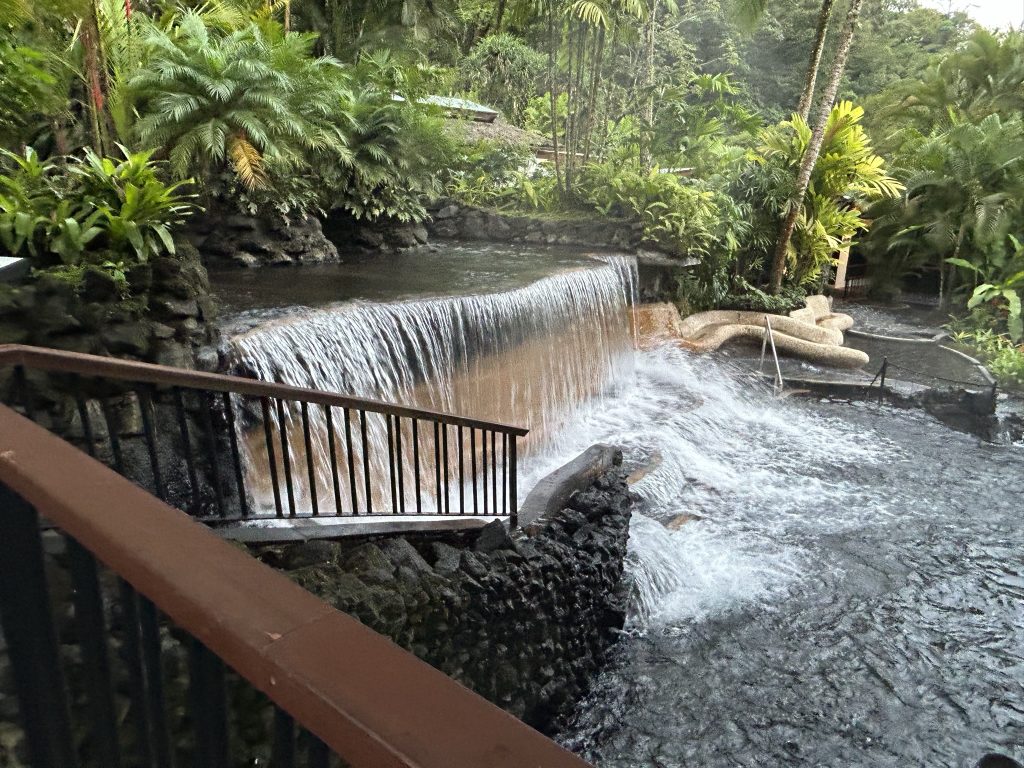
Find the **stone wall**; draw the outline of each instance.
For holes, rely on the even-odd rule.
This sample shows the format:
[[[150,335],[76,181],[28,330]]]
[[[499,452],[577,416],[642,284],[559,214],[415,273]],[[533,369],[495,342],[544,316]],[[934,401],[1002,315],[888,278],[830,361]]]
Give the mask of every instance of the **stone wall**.
[[[547,732],[557,729],[560,719],[580,700],[625,621],[628,595],[622,579],[632,498],[620,468],[614,468],[571,497],[563,509],[534,524],[531,537],[520,531],[513,535],[498,521],[467,538],[427,541],[420,538],[389,538],[358,544],[321,541],[261,550],[262,559],[286,571],[295,581],[531,725]]]
[[[294,215],[287,218],[246,216],[238,213],[225,213],[221,215],[215,213],[195,218],[190,224],[187,236],[209,265],[232,265],[247,268],[338,262],[339,258],[338,249],[325,236],[319,219],[311,215]]]
[[[427,229],[431,236],[446,239],[476,240],[555,245],[567,245],[634,250],[640,246],[643,238],[642,225],[611,219],[595,214],[591,217],[558,219],[535,216],[503,213],[467,206],[452,200],[442,200],[430,207],[431,220],[427,222]]]

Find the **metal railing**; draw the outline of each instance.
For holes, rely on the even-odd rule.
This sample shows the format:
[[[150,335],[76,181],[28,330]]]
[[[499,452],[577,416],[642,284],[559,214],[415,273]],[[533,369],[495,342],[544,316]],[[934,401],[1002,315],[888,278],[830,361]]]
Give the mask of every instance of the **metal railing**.
[[[5,406],[0,406],[0,607],[0,617],[11,674],[0,679],[0,686],[13,685],[17,706],[14,714],[5,706],[0,721],[21,728],[27,749],[20,759],[34,768],[221,768],[248,766],[327,768],[342,759],[355,768],[513,768],[542,765],[551,768],[584,768],[587,763],[216,535],[212,531]]]
[[[212,525],[263,517],[287,518],[439,514],[505,516],[515,527],[517,504],[517,440],[529,431],[514,426],[275,383],[28,346],[0,345],[0,368],[13,370],[12,402],[21,411],[63,435],[71,435],[89,453],[169,503]],[[74,392],[74,413],[48,413],[47,387],[56,380],[62,392]]]
[[[773,381],[773,392],[777,395],[781,394],[784,388],[784,384],[781,369],[769,316],[765,315],[764,321],[765,327],[765,333],[763,339],[759,367],[759,371],[763,376],[766,352],[767,346],[770,344],[775,370],[775,377]]]

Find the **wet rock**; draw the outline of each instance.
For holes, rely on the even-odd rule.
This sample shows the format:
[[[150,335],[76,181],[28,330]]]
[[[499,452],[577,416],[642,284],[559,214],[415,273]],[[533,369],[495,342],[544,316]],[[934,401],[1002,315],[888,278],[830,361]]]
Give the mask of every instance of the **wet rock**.
[[[512,538],[506,525],[501,520],[495,520],[484,527],[477,539],[474,547],[477,552],[488,553],[498,550],[511,549],[514,545]]]

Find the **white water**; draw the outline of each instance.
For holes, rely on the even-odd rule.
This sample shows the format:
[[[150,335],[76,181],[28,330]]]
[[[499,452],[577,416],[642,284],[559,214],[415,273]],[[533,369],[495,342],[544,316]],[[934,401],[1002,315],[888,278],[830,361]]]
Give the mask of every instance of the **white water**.
[[[525,467],[527,485],[596,441],[622,446],[628,464],[655,455],[655,468],[633,487],[643,499],[642,513],[634,514],[630,535],[630,568],[635,588],[634,628],[663,627],[721,612],[751,601],[766,602],[784,592],[805,574],[803,536],[834,532],[889,516],[888,502],[875,491],[864,491],[854,475],[880,462],[901,460],[887,441],[844,422],[815,415],[761,391],[721,363],[666,346],[638,353],[634,373],[619,380],[614,390],[578,411],[569,427]],[[665,525],[680,515],[699,515],[673,531]],[[822,513],[808,516],[809,499]]]
[[[625,258],[609,258],[603,265],[557,273],[521,289],[461,297],[440,297],[385,303],[351,302],[321,309],[299,311],[230,339],[229,351],[233,367],[261,379],[453,413],[479,419],[524,426],[532,430],[526,449],[536,448],[565,424],[566,417],[590,398],[601,393],[627,373],[632,363],[631,311],[636,289],[635,262]],[[322,410],[310,410],[313,448],[320,490],[330,486],[329,447]],[[372,476],[387,477],[388,430],[382,417],[368,417],[369,447]],[[298,414],[292,408],[286,415],[291,466],[305,467]],[[255,478],[266,474],[266,452],[257,435],[246,443],[246,462]],[[299,478],[295,484],[299,508],[309,511],[308,485]],[[425,427],[420,434],[422,455],[432,456],[434,448]],[[411,435],[406,434],[403,463],[411,476]],[[270,490],[265,488],[257,505],[270,512]],[[358,439],[353,451],[358,467],[363,463]],[[449,446],[453,471],[456,444],[453,436]],[[348,488],[342,488],[346,506],[349,502]],[[384,497],[380,506],[392,504]]]

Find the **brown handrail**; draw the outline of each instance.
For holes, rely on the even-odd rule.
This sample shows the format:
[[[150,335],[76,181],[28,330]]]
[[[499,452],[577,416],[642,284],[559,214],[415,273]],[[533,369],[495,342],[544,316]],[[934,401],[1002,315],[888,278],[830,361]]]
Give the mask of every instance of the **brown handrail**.
[[[154,603],[169,617],[356,768],[523,768],[584,768],[587,763],[350,617],[338,611],[272,569],[218,538],[214,533],[5,406],[0,406],[0,484],[14,492]]]
[[[70,373],[166,386],[179,386],[260,397],[283,398],[328,406],[345,407],[396,416],[413,418],[471,428],[497,431],[521,437],[530,431],[525,428],[470,418],[443,412],[402,406],[371,399],[358,398],[301,387],[234,376],[181,369],[160,365],[26,345],[4,344],[0,346],[0,367],[17,366],[56,373]]]

